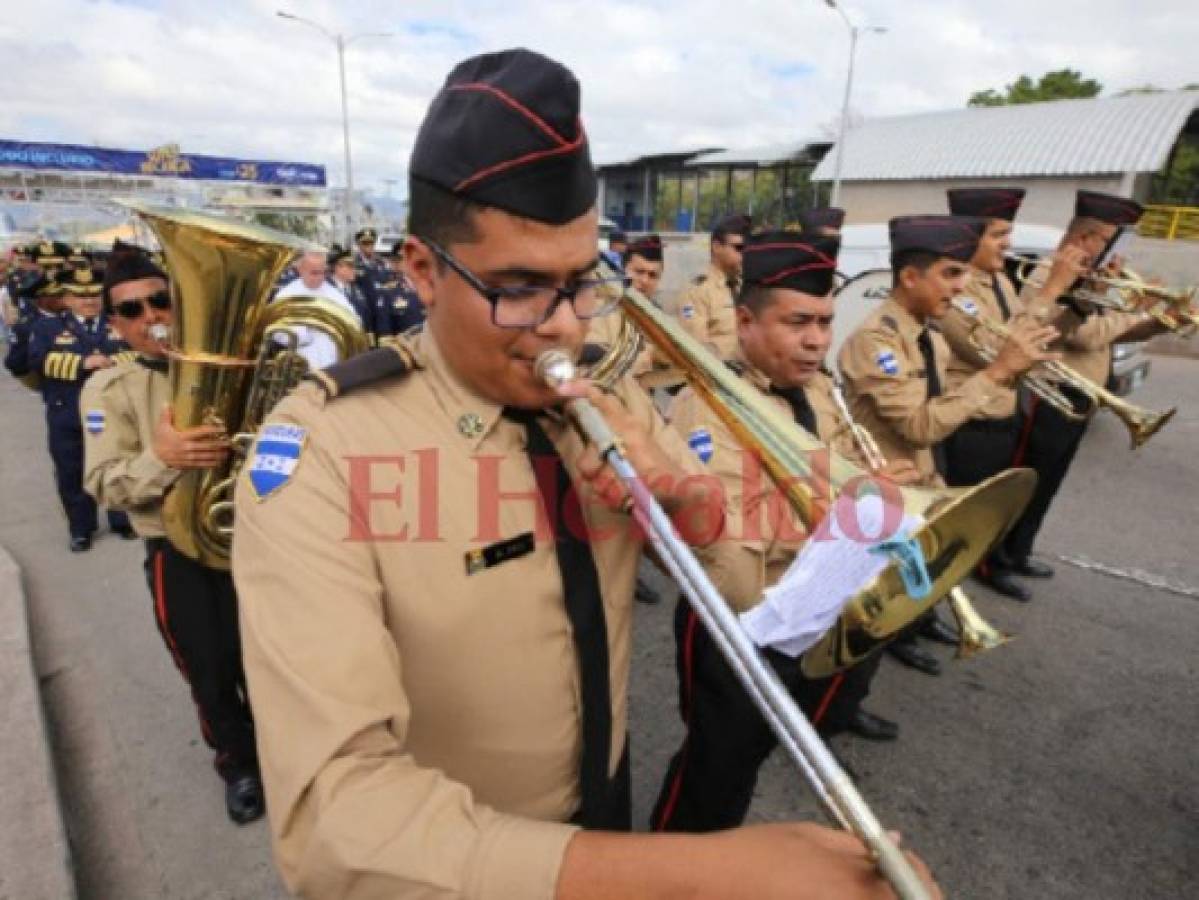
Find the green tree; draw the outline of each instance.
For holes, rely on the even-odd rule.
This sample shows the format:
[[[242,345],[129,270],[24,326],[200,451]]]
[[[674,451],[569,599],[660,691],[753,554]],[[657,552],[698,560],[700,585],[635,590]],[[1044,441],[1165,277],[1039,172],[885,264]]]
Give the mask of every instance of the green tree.
[[[968,107],[981,107],[1031,103],[1063,99],[1093,98],[1101,92],[1102,86],[1097,80],[1083,77],[1081,72],[1067,68],[1046,73],[1034,81],[1029,75],[1021,75],[1015,82],[1008,84],[1002,92],[992,89],[976,92],[968,99]]]

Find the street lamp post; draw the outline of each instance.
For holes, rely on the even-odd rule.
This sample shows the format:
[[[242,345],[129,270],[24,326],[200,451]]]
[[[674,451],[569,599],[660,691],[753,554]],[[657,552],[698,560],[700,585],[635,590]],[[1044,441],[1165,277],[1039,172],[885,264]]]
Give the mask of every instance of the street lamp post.
[[[848,71],[845,85],[834,167],[833,186],[830,199],[830,205],[835,207],[839,204],[842,169],[848,130],[848,121],[855,66],[857,43],[860,35],[868,33],[885,34],[886,28],[875,26],[855,26],[836,0],[823,0],[827,5],[838,13],[846,24],[850,37]]]
[[[348,36],[332,32],[314,21],[283,11],[277,11],[278,17],[301,23],[314,28],[334,43],[338,56],[344,152],[346,176],[346,198],[345,203],[346,247],[352,246],[354,227],[354,194],[345,65],[345,50],[352,42],[361,38],[374,37],[391,37],[392,33],[361,33]]]

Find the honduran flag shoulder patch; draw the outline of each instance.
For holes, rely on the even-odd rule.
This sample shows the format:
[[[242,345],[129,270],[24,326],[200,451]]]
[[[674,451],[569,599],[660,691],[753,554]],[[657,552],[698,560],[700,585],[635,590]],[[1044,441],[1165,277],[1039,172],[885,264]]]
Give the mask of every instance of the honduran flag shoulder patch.
[[[254,448],[254,453],[249,469],[249,483],[258,499],[265,499],[278,491],[290,481],[298,465],[307,437],[306,429],[292,424],[265,424],[259,432]]]
[[[688,435],[688,443],[690,447],[699,459],[705,464],[712,458],[714,451],[714,446],[711,434],[707,429],[695,429]]]

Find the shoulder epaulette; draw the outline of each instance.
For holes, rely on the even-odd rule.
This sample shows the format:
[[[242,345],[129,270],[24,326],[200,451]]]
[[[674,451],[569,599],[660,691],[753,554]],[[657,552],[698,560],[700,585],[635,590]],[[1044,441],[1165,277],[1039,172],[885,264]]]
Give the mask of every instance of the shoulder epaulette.
[[[393,378],[404,377],[415,367],[410,353],[405,346],[397,343],[389,343],[323,369],[308,373],[306,379],[317,383],[331,400],[366,385]]]

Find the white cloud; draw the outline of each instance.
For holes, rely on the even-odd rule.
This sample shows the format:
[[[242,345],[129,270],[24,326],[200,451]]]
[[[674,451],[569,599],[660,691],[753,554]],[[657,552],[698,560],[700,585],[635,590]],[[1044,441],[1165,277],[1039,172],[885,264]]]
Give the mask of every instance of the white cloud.
[[[819,133],[839,112],[848,40],[843,22],[819,0],[673,0],[599,3],[576,0],[346,0],[208,0],[41,0],[36,4],[8,4],[0,31],[0,137],[143,148],[177,140],[186,151],[324,163],[334,185],[343,179],[339,97],[334,46],[312,29],[274,16],[279,6],[346,33],[388,31],[393,38],[358,40],[346,53],[356,182],[379,186],[385,178],[402,177],[414,134],[429,100],[454,62],[477,51],[527,45],[569,64],[583,84],[584,110],[597,161],[703,145],[738,146],[778,143]],[[846,5],[854,20],[887,26],[888,34],[862,37],[853,108],[863,115],[884,115],[962,106],[970,92],[1067,65],[1099,79],[1109,92],[1148,82],[1171,88],[1199,80],[1199,22],[1191,0],[1011,0],[1002,4],[947,0],[906,3],[860,0]]]

